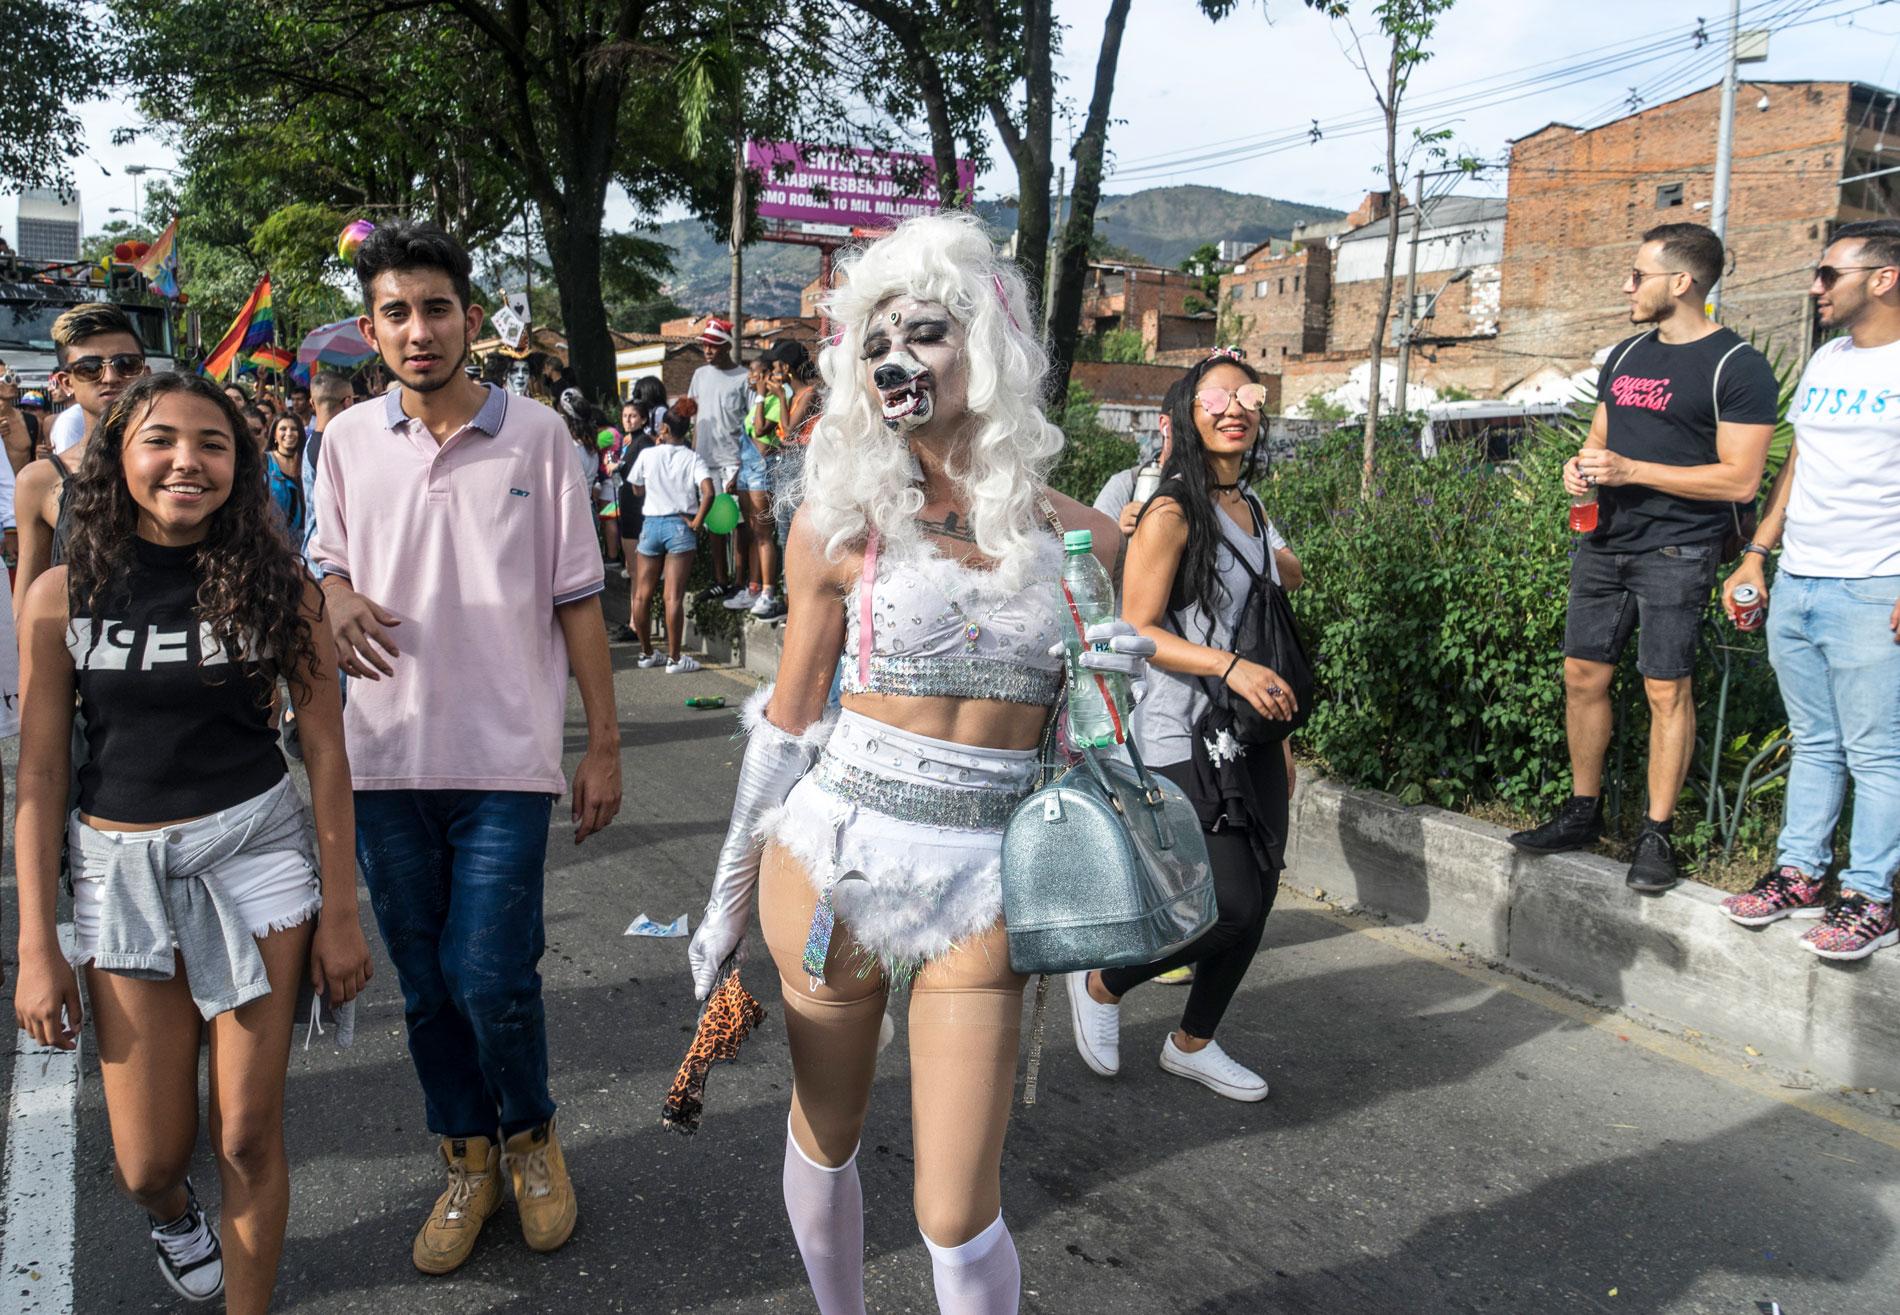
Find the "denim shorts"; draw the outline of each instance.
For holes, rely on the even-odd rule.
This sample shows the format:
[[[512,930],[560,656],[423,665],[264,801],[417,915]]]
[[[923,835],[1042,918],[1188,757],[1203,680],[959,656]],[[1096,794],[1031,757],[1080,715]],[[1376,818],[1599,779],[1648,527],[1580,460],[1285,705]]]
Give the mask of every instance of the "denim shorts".
[[[739,460],[736,491],[745,492],[770,492],[771,484],[765,458],[750,438],[742,438],[739,448]]]
[[[652,515],[648,513],[642,522],[637,548],[638,555],[649,557],[659,557],[672,554],[690,554],[696,551],[697,539],[687,517],[681,514]]]
[[[1699,626],[1711,600],[1718,563],[1715,542],[1623,554],[1580,548],[1572,564],[1564,647],[1566,657],[1609,664],[1618,663],[1633,631],[1638,633],[1638,670],[1647,679],[1679,680],[1694,674]]]

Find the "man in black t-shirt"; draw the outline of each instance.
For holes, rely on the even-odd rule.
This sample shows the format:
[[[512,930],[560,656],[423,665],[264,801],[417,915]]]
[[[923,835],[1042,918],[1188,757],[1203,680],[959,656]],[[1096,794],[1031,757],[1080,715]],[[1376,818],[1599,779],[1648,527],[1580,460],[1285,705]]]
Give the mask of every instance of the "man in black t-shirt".
[[[1632,323],[1648,327],[1610,351],[1598,380],[1598,403],[1585,447],[1564,468],[1565,487],[1574,500],[1597,492],[1597,528],[1585,535],[1572,565],[1565,639],[1566,723],[1574,794],[1549,823],[1510,837],[1519,848],[1546,853],[1582,848],[1602,834],[1601,778],[1614,720],[1609,693],[1616,663],[1639,625],[1638,662],[1651,710],[1647,816],[1626,881],[1632,890],[1663,892],[1680,880],[1669,839],[1675,804],[1686,780],[1695,744],[1695,710],[1691,685],[1699,624],[1709,602],[1724,539],[1740,530],[1742,510],[1757,498],[1780,393],[1773,370],[1761,353],[1706,316],[1706,295],[1724,271],[1723,243],[1711,230],[1696,224],[1668,224],[1647,231],[1624,282]]]

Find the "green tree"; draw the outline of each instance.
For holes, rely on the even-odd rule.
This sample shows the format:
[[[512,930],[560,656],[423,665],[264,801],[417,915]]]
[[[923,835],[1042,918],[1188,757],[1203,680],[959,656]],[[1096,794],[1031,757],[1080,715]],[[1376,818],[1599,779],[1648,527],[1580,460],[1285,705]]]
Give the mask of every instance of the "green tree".
[[[112,81],[115,63],[110,45],[103,38],[88,7],[70,0],[0,0],[0,32],[5,32],[8,58],[4,77],[0,77],[0,193],[70,182],[68,163],[82,151],[84,136],[75,106],[94,97]]]

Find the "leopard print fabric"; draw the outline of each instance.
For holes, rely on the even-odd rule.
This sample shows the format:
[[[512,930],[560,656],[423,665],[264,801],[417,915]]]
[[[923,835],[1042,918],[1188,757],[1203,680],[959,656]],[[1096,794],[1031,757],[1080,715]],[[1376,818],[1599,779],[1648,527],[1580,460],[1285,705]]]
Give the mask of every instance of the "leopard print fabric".
[[[736,1060],[742,1042],[765,1017],[764,1008],[743,986],[736,968],[725,975],[707,1000],[694,1038],[669,1090],[662,1112],[662,1124],[689,1136],[697,1132],[703,1111],[706,1082],[713,1064]]]

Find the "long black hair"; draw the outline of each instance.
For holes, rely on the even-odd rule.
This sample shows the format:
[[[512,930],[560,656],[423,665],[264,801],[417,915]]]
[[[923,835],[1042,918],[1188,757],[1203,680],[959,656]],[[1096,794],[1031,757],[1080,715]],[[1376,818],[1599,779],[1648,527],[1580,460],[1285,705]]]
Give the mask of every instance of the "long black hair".
[[[1204,448],[1195,419],[1199,406],[1196,396],[1203,378],[1217,367],[1228,366],[1238,369],[1253,383],[1259,382],[1259,373],[1246,362],[1224,354],[1214,354],[1189,369],[1170,389],[1164,407],[1169,420],[1170,452],[1163,469],[1158,495],[1173,498],[1187,522],[1187,539],[1170,594],[1170,608],[1198,605],[1210,620],[1230,601],[1219,579],[1217,553],[1223,539]],[[1255,480],[1259,443],[1245,457],[1240,481],[1244,490]]]
[[[69,599],[74,614],[91,616],[94,636],[101,634],[103,613],[123,592],[132,567],[139,509],[129,490],[122,463],[123,445],[131,429],[159,397],[182,392],[216,406],[232,434],[236,469],[227,500],[211,513],[207,535],[196,547],[201,578],[194,612],[234,661],[248,652],[262,655],[257,674],[260,702],[268,705],[275,677],[285,677],[296,694],[306,690],[317,665],[310,622],[303,613],[306,573],[268,488],[263,457],[239,413],[221,388],[199,375],[156,372],[134,381],[109,409],[62,495],[71,502],[71,536],[66,551]]]

